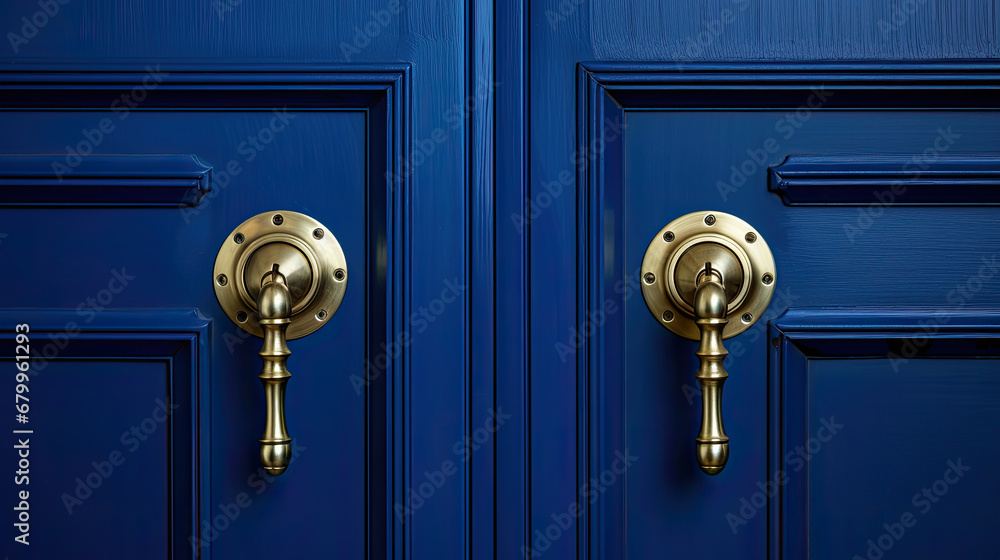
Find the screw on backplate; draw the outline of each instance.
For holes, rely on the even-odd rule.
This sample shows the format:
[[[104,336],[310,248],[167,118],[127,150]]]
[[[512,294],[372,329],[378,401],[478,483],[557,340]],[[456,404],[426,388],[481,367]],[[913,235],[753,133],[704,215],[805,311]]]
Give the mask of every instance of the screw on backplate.
[[[668,231],[663,234],[663,238],[665,242],[670,242],[674,241],[675,237],[675,235],[672,231]]]
[[[749,243],[753,243],[757,240],[757,236],[754,232],[750,232],[745,235],[745,240]]]
[[[753,316],[751,313],[747,312],[742,315],[742,321],[745,323],[749,323],[753,321]]]
[[[243,323],[247,321],[248,317],[247,313],[243,311],[239,311],[236,315],[236,319],[239,323]]]
[[[341,281],[345,278],[346,272],[342,269],[337,269],[334,273],[334,278],[339,281]]]
[[[241,244],[244,242],[245,238],[243,234],[241,233],[236,233],[233,238],[233,239],[236,244]]]
[[[716,218],[714,215],[710,214],[705,217],[704,221],[706,225],[711,226],[715,224],[716,222]]]
[[[280,214],[275,214],[272,219],[272,221],[274,225],[278,226],[282,225],[283,221],[283,216]]]
[[[321,320],[320,321],[324,320],[327,316],[327,311],[324,309],[319,310],[316,315],[317,320]]]
[[[765,273],[762,277],[762,282],[766,285],[770,285],[773,281],[774,280],[772,274],[769,273]]]
[[[318,240],[319,239],[323,238],[325,233],[323,229],[319,228],[315,228],[313,232],[313,237]]]
[[[674,313],[670,310],[667,310],[662,313],[662,318],[664,322],[669,322],[673,321],[674,317]]]
[[[655,281],[655,275],[652,273],[647,272],[644,276],[644,281],[648,284],[653,284]]]
[[[220,274],[217,278],[217,283],[221,286],[226,286],[228,283],[228,279],[226,275],[224,274]]]

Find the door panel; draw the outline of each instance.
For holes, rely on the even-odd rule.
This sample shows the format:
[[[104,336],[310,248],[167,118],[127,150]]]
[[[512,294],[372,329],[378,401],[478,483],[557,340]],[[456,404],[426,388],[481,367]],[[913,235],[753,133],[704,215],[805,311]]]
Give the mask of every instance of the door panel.
[[[145,175],[123,185],[112,202],[82,198],[93,210],[76,210],[57,200],[53,207],[40,203],[15,215],[12,224],[24,243],[10,243],[9,256],[31,263],[40,245],[54,248],[52,260],[36,264],[34,273],[50,279],[73,279],[65,271],[82,271],[75,285],[57,289],[45,281],[22,289],[17,304],[49,308],[68,307],[84,325],[108,307],[169,307],[183,301],[206,310],[218,306],[209,280],[216,251],[234,227],[251,215],[299,201],[304,212],[321,212],[351,264],[350,293],[325,335],[292,342],[291,369],[300,371],[287,396],[287,417],[298,449],[321,448],[316,460],[299,460],[296,468],[299,485],[265,494],[275,480],[258,469],[254,438],[263,408],[253,374],[259,371],[258,345],[226,318],[214,328],[214,370],[230,374],[200,374],[225,385],[211,414],[200,417],[199,436],[212,440],[211,455],[198,456],[197,469],[239,461],[238,465],[204,472],[215,500],[209,500],[209,487],[189,489],[201,505],[196,528],[175,528],[171,532],[185,532],[168,552],[183,555],[210,548],[224,556],[236,540],[221,538],[238,516],[262,525],[276,511],[294,507],[310,512],[334,496],[339,506],[324,518],[364,536],[366,499],[364,484],[342,485],[338,481],[367,479],[364,384],[350,379],[366,379],[366,340],[375,348],[389,345],[379,329],[387,319],[368,321],[369,310],[386,310],[384,287],[379,301],[366,300],[378,282],[369,283],[368,266],[378,266],[371,253],[380,247],[377,240],[385,239],[386,195],[369,195],[365,186],[370,164],[386,166],[389,145],[369,137],[366,127],[388,122],[384,103],[381,116],[371,118],[366,110],[336,101],[324,108],[318,96],[298,98],[295,92],[307,83],[312,90],[324,79],[316,75],[288,76],[299,85],[267,86],[266,94],[241,94],[239,107],[229,108],[219,94],[234,87],[226,81],[235,77],[245,84],[266,84],[264,76],[187,76],[164,70],[165,76],[141,106],[124,113],[80,111],[97,94],[73,95],[85,88],[104,88],[112,100],[121,84],[142,83],[146,75],[115,75],[107,80],[79,81],[53,96],[70,102],[57,113],[20,92],[11,96],[22,112],[7,113],[14,128],[33,132],[27,139],[9,135],[5,151],[52,152],[54,138],[69,138],[67,151],[48,156],[42,172],[52,184],[76,171],[76,154],[98,149],[115,153],[105,159],[105,176],[128,176],[136,158],[145,160]],[[196,161],[211,162],[211,190],[195,205],[173,203],[164,209],[146,199],[149,179],[171,171],[166,165],[180,156],[150,158],[147,154],[194,152]],[[284,529],[287,535],[307,539],[315,527],[307,522]],[[357,371],[331,375],[330,354]],[[355,538],[337,548],[364,555],[364,538]],[[385,449],[385,431],[371,433],[373,449]],[[120,400],[131,392],[103,383]],[[339,89],[344,78],[326,78],[327,88]],[[193,93],[201,93],[207,102],[200,108]],[[266,501],[274,506],[251,508],[252,503]],[[293,103],[273,106],[284,95]],[[388,92],[368,93],[374,102]],[[107,266],[106,279],[99,279],[100,266]],[[43,74],[35,80],[43,83],[53,75]],[[19,321],[33,324],[30,312]],[[333,426],[355,426],[350,430],[334,430]],[[87,182],[74,188],[86,193]],[[381,86],[391,92],[392,79]],[[374,461],[384,464],[384,451]],[[369,161],[364,155],[379,150]]]
[[[866,556],[869,539],[877,543],[891,517],[851,515],[854,509],[893,513],[897,522],[912,495],[941,477],[955,454],[989,460],[975,444],[941,441],[891,421],[880,430],[836,437],[774,491],[757,496],[785,465],[784,453],[807,444],[826,419],[926,418],[937,403],[948,431],[994,437],[979,420],[995,407],[989,389],[991,349],[976,336],[942,360],[911,359],[906,373],[892,378],[906,399],[850,398],[874,384],[859,381],[854,359],[863,356],[885,377],[892,349],[921,336],[920,326],[888,337],[873,354],[856,354],[854,340],[846,341],[836,359],[817,349],[799,370],[809,393],[793,394],[768,329],[809,308],[839,306],[845,331],[899,305],[914,326],[940,312],[954,324],[972,307],[990,332],[1000,294],[992,276],[997,137],[995,65],[977,62],[919,63],[923,58],[990,58],[996,50],[946,38],[914,48],[900,37],[939,19],[995,37],[996,21],[987,2],[963,2],[946,19],[932,1],[886,30],[877,27],[893,18],[891,5],[851,5],[852,17],[840,6],[808,7],[778,0],[763,6],[737,2],[683,3],[666,12],[655,3],[563,5],[554,1],[532,5],[531,192],[523,214],[530,219],[531,308],[531,530],[525,546],[541,557],[662,557],[664,553],[711,558],[816,558]],[[701,412],[694,341],[683,340],[656,323],[639,291],[644,251],[663,226],[675,218],[704,209],[735,215],[754,226],[772,249],[777,264],[776,292],[769,309],[747,332],[726,341],[728,379],[721,404],[732,451],[724,472],[712,478],[699,471],[693,450]],[[891,477],[891,462],[905,501],[894,501],[865,476],[870,465],[884,465],[875,481]],[[946,517],[931,512],[917,522],[940,542],[954,543]],[[953,502],[971,527],[983,513],[980,489]],[[923,378],[955,383],[952,405]],[[809,332],[819,315],[803,315],[796,328]],[[969,363],[966,380],[954,372],[957,362]],[[969,223],[983,224],[983,235],[968,236]],[[899,546],[925,557],[917,542]],[[851,58],[876,59],[880,62],[832,62]],[[825,367],[821,394],[815,375]],[[860,449],[880,457],[866,462]],[[963,543],[975,556],[979,543]]]
[[[711,554],[796,555],[807,547],[815,558],[837,557],[817,541],[825,532],[824,515],[846,515],[828,507],[822,514],[773,515],[778,502],[792,512],[815,503],[807,498],[827,487],[809,471],[802,493],[783,493],[798,483],[793,474],[762,503],[756,493],[786,470],[787,460],[767,462],[781,448],[781,456],[815,436],[798,434],[787,444],[768,435],[768,413],[784,426],[789,414],[767,395],[782,395],[782,404],[807,416],[812,430],[820,419],[850,416],[860,399],[843,401],[839,409],[795,400],[784,383],[768,391],[766,323],[791,307],[841,305],[855,310],[848,324],[873,313],[869,308],[887,304],[915,307],[913,321],[932,318],[927,308],[940,305],[946,318],[968,304],[987,308],[998,296],[993,277],[992,230],[972,244],[955,224],[970,220],[988,224],[992,216],[986,207],[949,207],[947,201],[916,208],[897,206],[885,199],[887,190],[870,189],[867,199],[845,200],[835,191],[842,183],[832,183],[807,206],[785,206],[778,194],[768,192],[768,165],[778,166],[791,154],[853,154],[859,172],[872,157],[892,156],[917,170],[893,185],[904,194],[907,186],[926,182],[919,169],[925,158],[945,167],[996,153],[997,124],[989,111],[967,112],[961,100],[940,96],[924,110],[882,108],[891,87],[883,76],[860,68],[840,76],[825,68],[821,79],[836,85],[795,77],[804,67],[780,67],[743,74],[717,68],[675,70],[665,66],[651,86],[649,65],[638,71],[625,65],[580,70],[592,100],[583,113],[587,138],[609,140],[602,158],[589,163],[581,245],[587,247],[584,272],[593,270],[579,314],[596,335],[579,345],[593,361],[581,370],[590,387],[589,481],[612,466],[615,454],[626,448],[637,458],[623,485],[610,489],[593,508],[614,527],[630,520],[628,533],[604,532],[609,550],[623,549],[640,557],[655,549],[663,535],[704,535],[698,548]],[[775,253],[777,291],[769,310],[752,329],[727,341],[729,373],[723,405],[732,456],[723,474],[710,479],[701,474],[694,461],[692,439],[698,428],[700,395],[690,373],[697,369],[695,343],[678,338],[658,326],[637,291],[642,257],[650,240],[673,218],[701,209],[726,211],[754,224]],[[741,80],[765,90],[781,83],[787,97],[795,89],[803,101],[775,111],[729,109],[720,96]],[[896,455],[895,446],[912,444],[915,438],[900,433],[876,442],[885,461]],[[931,444],[900,469],[946,461]],[[822,86],[838,104],[804,109]],[[936,88],[965,78],[962,66],[938,76]],[[844,491],[878,509],[890,505],[854,488]],[[949,423],[951,430],[976,432],[977,425],[956,415]],[[797,110],[810,117],[799,129],[780,132]],[[868,84],[865,95],[845,91],[849,80]],[[791,538],[801,517],[811,520],[798,541]],[[989,173],[971,166],[964,175],[978,180]],[[693,113],[691,104],[704,101],[711,107]],[[943,190],[960,186],[944,181],[932,185]],[[974,525],[978,509],[970,509],[966,523]],[[663,140],[680,135],[683,130],[683,145]],[[620,140],[613,123],[625,122]],[[856,526],[857,537],[875,529]],[[962,112],[941,111],[954,102]],[[948,527],[940,526],[933,534],[944,537]],[[607,309],[603,322],[594,310]],[[727,177],[739,171],[746,179]],[[933,230],[936,239],[922,241]]]
[[[634,1],[451,2],[177,1],[147,6],[121,0],[14,0],[0,9],[9,44],[0,81],[0,256],[9,266],[0,301],[0,331],[13,341],[19,324],[31,325],[31,419],[10,429],[32,428],[31,439],[31,547],[12,540],[22,530],[8,522],[0,553],[16,559],[107,554],[148,558],[252,558],[282,552],[298,557],[401,558],[661,558],[666,554],[726,559],[986,555],[983,504],[996,497],[986,475],[995,413],[996,268],[1000,86],[1000,21],[990,0],[805,4],[795,0]],[[748,221],[771,246],[777,265],[775,298],[750,330],[727,341],[729,378],[722,405],[731,444],[730,464],[715,478],[699,472],[693,451],[700,413],[694,344],[658,326],[639,290],[644,250],[662,226],[681,215],[708,209]],[[324,223],[346,253],[350,275],[343,304],[322,330],[290,344],[287,420],[294,441],[293,464],[278,478],[260,470],[260,343],[227,318],[213,295],[212,262],[238,223],[275,209],[305,213]],[[23,486],[15,478],[0,486],[12,498]],[[16,369],[15,344],[1,361]],[[114,451],[125,459],[104,477]],[[173,411],[159,422],[159,401]]]
[[[27,346],[35,358],[21,380],[11,375],[11,394],[21,395],[15,419],[16,471],[4,484],[4,490],[17,499],[19,527],[13,525],[4,548],[9,553],[57,557],[65,554],[68,542],[79,550],[111,549],[127,558],[162,555],[164,551],[189,551],[188,537],[196,527],[202,506],[198,481],[209,473],[201,458],[209,451],[208,414],[209,321],[194,310],[120,311],[107,310],[97,313],[87,306],[84,313],[31,308],[0,312],[12,340],[30,319]],[[12,354],[4,362],[10,371],[19,372]]]
[[[860,321],[856,312],[807,309],[790,311],[775,321],[772,334],[777,342],[771,350],[769,390],[777,402],[771,414],[771,470],[786,472],[768,488],[779,506],[768,511],[772,523],[784,529],[778,537],[785,550],[808,550],[810,558],[864,557],[890,553],[910,557],[950,555],[954,549],[972,556],[990,556],[989,542],[979,537],[988,529],[980,510],[995,492],[989,476],[976,467],[997,460],[995,449],[981,442],[996,440],[997,428],[990,418],[997,409],[996,314],[985,310],[885,310],[869,313]],[[760,501],[756,493],[745,499]]]
[[[434,530],[440,523],[469,527],[469,464],[456,449],[487,410],[468,413],[467,300],[468,127],[476,93],[466,75],[468,13],[455,5],[439,12],[424,3],[368,2],[332,6],[318,2],[174,2],[156,7],[87,0],[58,5],[58,13],[38,16],[34,32],[5,55],[6,69],[0,76],[0,118],[9,132],[0,142],[0,212],[5,217],[0,244],[4,262],[23,262],[22,277],[5,282],[3,330],[13,338],[15,324],[31,324],[33,356],[63,331],[64,316],[99,334],[133,332],[121,313],[158,334],[180,312],[200,318],[196,365],[187,380],[168,373],[173,382],[196,383],[186,393],[159,391],[186,416],[171,415],[168,432],[179,439],[149,447],[151,469],[134,469],[131,457],[83,508],[114,504],[129,523],[130,537],[120,541],[122,557],[248,558],[283,550],[305,557],[463,557],[470,544],[463,534],[441,543]],[[287,424],[294,441],[293,465],[278,478],[262,472],[258,452],[264,409],[259,379],[261,340],[243,333],[222,311],[213,293],[212,263],[235,227],[255,214],[277,210],[301,212],[321,221],[344,249],[350,273],[344,302],[323,329],[290,344]],[[14,543],[11,523],[3,531],[2,557],[35,558],[98,554],[70,537],[114,516],[67,514],[60,496],[100,458],[121,447],[120,433],[150,414],[153,400],[128,383],[110,383],[114,370],[148,381],[147,363],[130,369],[126,345],[101,346],[94,357],[112,364],[103,375],[99,363],[73,361],[87,346],[76,337],[52,356],[60,374],[37,374],[38,410],[75,398],[80,400],[63,418],[38,426],[38,440],[71,441],[78,430],[93,436],[61,450],[39,443],[38,478],[32,478],[31,546]],[[37,1],[5,3],[0,19],[16,34],[41,9]],[[455,470],[416,505],[412,494],[449,458]],[[99,400],[76,394],[70,380],[91,372]],[[127,402],[130,406],[75,419],[82,407]],[[128,285],[108,287],[115,274],[128,276]],[[183,356],[167,353],[163,359],[173,364]]]

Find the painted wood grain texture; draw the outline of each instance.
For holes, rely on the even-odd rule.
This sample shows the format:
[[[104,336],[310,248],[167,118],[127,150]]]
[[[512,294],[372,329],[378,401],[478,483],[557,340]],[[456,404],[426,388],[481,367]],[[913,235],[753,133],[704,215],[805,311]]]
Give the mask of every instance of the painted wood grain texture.
[[[80,73],[120,65],[216,63],[278,74],[289,65],[318,64],[337,74],[358,65],[399,63],[409,67],[405,99],[392,99],[399,136],[376,126],[387,104],[349,106],[352,93],[300,92],[299,127],[253,163],[198,221],[183,226],[172,216],[128,210],[97,220],[82,213],[14,215],[1,236],[3,257],[23,261],[44,247],[52,263],[39,263],[24,301],[71,307],[122,260],[150,282],[123,293],[115,305],[197,307],[219,316],[212,300],[195,289],[215,249],[204,240],[218,238],[250,214],[277,205],[336,217],[356,254],[368,260],[369,287],[337,314],[356,319],[296,346],[304,392],[289,391],[298,404],[322,405],[321,422],[301,411],[296,422],[314,442],[297,468],[302,479],[275,483],[210,550],[218,560],[258,554],[260,529],[281,518],[299,546],[383,558],[462,558],[486,555],[494,543],[501,558],[517,558],[535,546],[543,560],[617,556],[626,537],[630,558],[699,553],[734,559],[763,557],[769,533],[763,514],[732,536],[725,517],[767,477],[765,334],[731,341],[735,366],[724,401],[733,439],[733,463],[723,478],[699,479],[688,454],[697,414],[683,391],[693,369],[693,345],[666,337],[626,286],[651,232],[685,212],[711,207],[737,214],[759,228],[778,256],[779,289],[788,294],[771,311],[802,305],[957,305],[995,307],[1000,301],[996,282],[967,283],[992,260],[999,238],[991,209],[887,208],[875,219],[852,208],[790,209],[766,191],[764,165],[726,200],[716,186],[770,137],[790,100],[747,94],[728,109],[708,103],[685,113],[660,102],[619,112],[609,96],[590,122],[579,123],[578,63],[585,61],[673,63],[682,73],[691,61],[870,61],[881,64],[942,59],[988,60],[1000,56],[1000,16],[994,0],[932,0],[908,2],[753,0],[546,0],[535,2],[188,0],[154,3],[119,0],[71,0],[34,33],[23,33],[21,19],[39,11],[37,0],[10,0],[1,8],[7,31],[25,36],[0,48],[0,61],[14,70],[33,63]],[[998,151],[995,112],[833,110],[819,111],[770,157],[813,149],[903,153],[925,146],[938,126],[958,126],[963,151]],[[241,141],[260,127],[262,115],[239,94],[225,99],[204,95],[179,112],[163,110],[151,95],[148,108],[103,147],[126,153],[131,141],[164,147],[166,153],[210,153],[226,164]],[[226,501],[242,491],[254,457],[229,429],[252,430],[259,409],[242,375],[257,366],[245,343],[214,354],[211,496]],[[27,132],[2,139],[5,153],[59,151],[112,100],[88,94],[51,113],[42,89],[6,95],[8,128]],[[350,383],[334,375],[304,375],[318,363],[322,372],[364,371],[362,326],[372,309],[387,316],[377,327],[381,339],[415,336],[369,400],[356,400]],[[404,522],[393,510],[457,452],[494,405],[515,417]],[[639,458],[627,479],[603,492],[591,514],[561,526],[586,485],[625,444]],[[383,197],[382,171],[363,166],[373,144],[405,150],[391,164],[406,184]],[[625,170],[606,199],[586,199],[588,162]],[[581,352],[575,341],[594,319],[585,313],[609,299],[618,305],[598,340]],[[413,314],[436,303],[447,280],[468,288],[418,333]],[[617,131],[621,152],[580,144],[579,131],[596,127]],[[362,219],[372,196],[387,207],[392,239],[369,234],[383,229]],[[392,430],[392,444],[370,455],[371,430]],[[367,505],[368,534],[357,531],[359,495],[381,498]],[[591,289],[579,272],[592,250],[598,287]],[[96,271],[82,281],[66,282],[60,267]],[[382,472],[363,461],[398,452]],[[399,275],[407,281],[384,294],[386,275]],[[226,347],[222,320],[212,335],[219,350]],[[386,250],[403,239],[411,249],[404,255]],[[388,393],[395,397],[387,409],[370,408]]]
[[[368,1],[334,3],[317,1],[267,2],[220,0],[149,3],[72,0],[24,34],[22,21],[40,10],[37,0],[14,0],[0,8],[5,41],[0,54],[12,90],[29,83],[27,90],[3,93],[5,131],[3,153],[61,153],[109,113],[122,90],[141,84],[141,74],[123,81],[119,72],[163,64],[172,85],[146,95],[94,153],[197,153],[218,169],[230,169],[208,204],[188,220],[175,209],[123,209],[100,215],[44,209],[13,214],[2,231],[4,258],[31,259],[39,281],[17,293],[17,300],[37,305],[75,307],[114,266],[144,279],[115,297],[115,306],[197,307],[213,318],[211,491],[213,514],[245,491],[255,503],[219,535],[175,551],[178,558],[201,552],[219,559],[260,555],[270,523],[283,518],[285,538],[302,554],[338,553],[352,556],[469,558],[471,516],[469,464],[454,450],[488,414],[489,396],[470,412],[469,297],[470,121],[477,118],[476,139],[489,138],[490,102],[479,103],[470,70],[470,11],[464,3]],[[297,386],[289,389],[289,428],[307,450],[293,466],[298,475],[267,484],[262,495],[247,483],[259,466],[254,444],[260,413],[259,387],[243,375],[259,369],[256,343],[240,337],[207,290],[198,289],[219,245],[237,224],[256,213],[280,208],[300,211],[321,219],[340,240],[351,263],[353,292],[323,332],[294,344]],[[308,83],[289,89],[288,72],[307,67],[340,77],[381,67],[410,72],[380,95],[370,95],[376,77],[343,83],[331,90]],[[238,91],[215,95],[191,84],[205,77],[182,77],[183,69],[203,72],[208,65],[229,73],[260,71],[269,85],[233,83]],[[395,506],[414,506],[412,491],[449,459],[459,465],[455,474],[411,514],[397,517]],[[66,82],[98,80],[118,76],[117,87],[83,87],[74,95],[46,98]],[[287,106],[294,118],[280,134],[265,133],[266,149],[250,148],[275,115]],[[477,348],[476,366],[491,372],[490,335]],[[474,161],[483,187],[489,184],[488,147]],[[486,450],[474,459],[479,473],[493,470]],[[60,70],[71,76],[39,85],[39,75]],[[442,309],[441,293],[450,284],[460,292]],[[421,326],[413,317],[432,306],[436,313]],[[493,37],[477,31],[480,42],[490,48]],[[351,384],[371,374],[375,378],[369,386]],[[481,233],[491,231],[481,216],[476,222]],[[55,268],[80,273],[73,281]],[[488,212],[489,194],[476,205]],[[403,375],[403,363],[421,373]],[[6,33],[24,35],[12,45]],[[407,335],[413,344],[393,345]],[[478,495],[493,494],[487,483]],[[442,539],[441,526],[454,529]],[[393,249],[409,243],[415,251]],[[484,48],[480,60],[492,58]]]
[[[991,205],[1000,204],[1000,160],[987,156],[945,156],[940,151],[950,147],[945,138],[935,138],[936,145],[931,145],[922,152],[906,155],[838,155],[816,156],[793,154],[780,163],[770,167],[768,173],[768,189],[780,195],[785,205],[883,205],[904,206]]]
[[[84,157],[64,154],[42,155],[19,155],[1,154],[0,159],[0,206],[40,207],[49,206],[196,206],[211,189],[211,167],[192,155],[111,155]]]
[[[827,107],[803,110],[804,119],[793,124],[786,118],[808,102],[808,93],[796,101],[777,91],[757,96],[751,84],[731,90],[729,104],[708,94],[659,91],[646,77],[650,60],[671,67],[681,78],[698,73],[691,61],[746,61],[745,70],[770,61],[868,61],[888,69],[902,62],[949,58],[983,60],[996,57],[999,20],[994,2],[921,2],[912,14],[899,14],[892,3],[856,2],[567,2],[531,4],[531,203],[547,203],[531,219],[531,271],[532,427],[547,437],[532,441],[532,528],[541,532],[580,495],[580,487],[603,470],[623,442],[640,457],[622,485],[612,485],[579,526],[585,537],[560,536],[544,553],[550,557],[659,557],[665,552],[733,558],[765,558],[781,527],[761,512],[733,530],[726,516],[735,513],[770,477],[766,420],[768,414],[766,321],[790,306],[955,305],[991,308],[1000,302],[993,264],[998,241],[995,212],[987,208],[789,208],[767,190],[766,168],[794,153],[878,155],[920,153],[950,124],[962,136],[951,148],[954,154],[995,154],[1000,148],[993,104],[969,103],[985,110],[965,113],[959,89],[926,98],[904,90],[879,100],[846,93]],[[690,394],[695,345],[675,338],[651,320],[640,295],[629,297],[627,286],[653,234],[668,221],[686,213],[706,209],[730,212],[755,225],[773,249],[778,263],[779,293],[759,328],[728,342],[732,367],[722,403],[733,450],[727,472],[714,480],[699,476],[690,452],[700,410]],[[574,82],[573,67],[582,61],[633,63],[635,96],[617,95],[608,103]],[[588,196],[586,189],[619,154],[585,132],[624,133],[623,175],[607,174],[604,195]],[[598,334],[584,338],[586,351],[558,352],[558,343],[571,346],[585,327]],[[620,309],[595,327],[593,312],[609,299]],[[578,437],[578,462],[566,464],[567,446],[550,442]],[[721,189],[746,160],[755,168],[736,178],[736,192]],[[982,236],[972,241],[960,231],[975,223]],[[809,550],[785,550],[786,558],[806,557]],[[568,184],[557,181],[562,170],[574,174]],[[575,468],[573,480],[552,473]],[[577,379],[574,393],[566,396],[568,379]],[[580,106],[590,103],[595,109],[581,118]],[[572,251],[574,234],[587,247]],[[581,416],[596,419],[583,431]],[[581,281],[581,269],[590,272],[592,281]]]
[[[897,3],[856,0],[834,3],[815,1],[777,0],[761,4],[747,0],[708,0],[670,4],[652,0],[636,2],[555,0],[532,3],[534,33],[568,37],[577,45],[577,59],[626,60],[909,59],[960,58],[988,58],[1000,55],[998,14],[994,2],[975,0],[917,0]],[[398,3],[398,17],[393,13],[394,0],[361,0],[347,4],[316,3],[307,0],[254,2],[239,0],[198,1],[184,0],[168,3],[138,3],[122,0],[70,2],[16,57],[126,58],[149,59],[196,55],[203,57],[242,57],[304,62],[413,61],[419,45],[452,42],[465,33],[458,21],[445,15],[459,7],[455,2]],[[9,2],[14,11],[35,12],[38,4],[27,0]],[[383,10],[393,16],[384,26],[377,15]],[[369,30],[380,29],[369,38],[364,31],[370,19]],[[162,29],[172,29],[171,38],[162,37]]]
[[[3,548],[13,557],[31,558],[63,556],[69,545],[78,550],[108,549],[123,557],[158,557],[167,550],[188,551],[188,538],[211,507],[208,485],[209,461],[210,320],[194,309],[99,311],[85,303],[79,309],[3,309],[0,313],[0,332],[12,341],[16,332],[28,333],[31,360],[26,384],[27,422],[18,428],[34,431],[20,436],[28,445],[27,481],[18,489],[27,491],[33,514],[29,517],[28,548],[8,544]],[[59,529],[59,538],[42,539],[37,514],[44,511],[54,525],[64,516],[74,522]],[[134,528],[112,542],[100,537],[108,523]],[[146,504],[145,525],[135,525],[134,510],[124,504]],[[123,291],[129,282],[126,274],[115,286]],[[34,434],[50,433],[44,442]],[[28,327],[14,328],[28,320]]]
[[[601,0],[580,7],[589,14],[589,29],[580,27],[580,44],[591,44],[594,60],[818,60],[974,58],[996,57],[1000,52],[997,40],[1000,32],[997,8],[993,2],[980,0],[893,2],[874,2],[863,0],[835,2],[783,0],[761,3],[750,0],[712,0],[684,3],[639,2],[625,5],[614,0]]]
[[[1000,410],[1000,378],[996,375],[1000,321],[997,309],[971,309],[951,306],[899,308],[801,308],[786,312],[772,322],[768,385],[775,403],[769,411],[770,459],[771,468],[785,467],[790,480],[776,489],[773,502],[781,505],[768,510],[772,525],[781,527],[771,544],[771,557],[829,558],[878,555],[880,547],[913,558],[947,556],[955,549],[974,557],[988,557],[993,543],[978,536],[988,531],[977,514],[993,495],[989,475],[972,466],[996,462],[996,450],[980,443],[997,439],[998,429],[989,419]],[[909,513],[908,528],[899,523]],[[909,530],[918,522],[920,531]]]

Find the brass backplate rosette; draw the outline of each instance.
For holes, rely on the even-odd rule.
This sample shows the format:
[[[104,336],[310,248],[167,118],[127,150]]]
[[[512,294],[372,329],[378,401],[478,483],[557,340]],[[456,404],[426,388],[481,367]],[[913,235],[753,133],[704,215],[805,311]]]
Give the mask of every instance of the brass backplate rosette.
[[[729,321],[723,332],[723,338],[730,338],[743,332],[755,323],[765,312],[773,295],[777,278],[773,256],[762,236],[741,218],[721,212],[702,211],[688,214],[674,220],[661,229],[648,246],[642,262],[640,282],[646,305],[659,323],[673,332],[688,339],[699,340],[700,335],[691,304],[699,273],[707,262],[712,262],[713,270],[722,273],[729,300],[727,316]]]
[[[348,276],[345,255],[335,236],[317,220],[300,213],[289,211],[274,211],[260,214],[249,219],[233,230],[218,252],[213,272],[213,284],[217,298],[223,310],[241,329],[261,338],[263,331],[258,321],[256,299],[260,286],[259,270],[270,269],[273,261],[281,263],[280,271],[285,275],[294,298],[291,323],[287,331],[287,339],[297,339],[314,332],[327,322],[337,310],[345,294]]]

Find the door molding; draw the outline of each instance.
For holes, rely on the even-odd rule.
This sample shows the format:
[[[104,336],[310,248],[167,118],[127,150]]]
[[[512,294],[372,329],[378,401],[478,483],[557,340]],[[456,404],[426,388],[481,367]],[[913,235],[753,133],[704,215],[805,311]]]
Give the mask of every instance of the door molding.
[[[638,272],[625,270],[624,254],[636,247],[624,247],[623,220],[607,220],[607,216],[621,216],[624,208],[625,130],[629,111],[794,110],[809,102],[810,96],[821,95],[826,101],[811,110],[995,110],[1000,108],[1000,63],[977,61],[946,61],[923,63],[847,62],[798,62],[776,63],[748,62],[580,62],[577,69],[577,154],[581,163],[577,177],[577,272],[575,325],[590,324],[594,332],[586,332],[576,350],[577,466],[575,488],[607,469],[615,459],[614,451],[625,449],[625,378],[616,374],[624,371],[625,313],[608,313],[602,321],[587,320],[610,301],[624,309],[624,298],[637,296],[619,293],[615,286]],[[578,546],[582,557],[623,556],[625,552],[624,490],[628,483],[611,486],[597,504],[581,504],[585,511],[579,518]],[[529,484],[559,484],[554,480],[531,480]],[[771,543],[777,527],[768,527]],[[779,196],[772,193],[776,205],[783,204]],[[767,191],[766,181],[758,187]]]
[[[179,409],[168,408],[169,444],[166,459],[167,478],[162,489],[169,505],[166,551],[171,558],[199,558],[198,551],[188,539],[199,534],[201,520],[207,519],[213,506],[210,495],[211,379],[210,320],[194,309],[144,309],[91,311],[83,312],[77,309],[44,309],[27,308],[0,310],[0,329],[13,340],[16,325],[29,319],[32,354],[31,376],[46,375],[45,368],[51,361],[109,361],[130,360],[160,362],[166,367],[164,402]],[[93,379],[95,391],[100,391],[107,380]]]
[[[809,361],[817,359],[827,360],[869,358],[896,360],[895,368],[912,358],[922,359],[1000,356],[1000,312],[995,309],[946,308],[803,308],[789,309],[769,324],[768,393],[768,474],[784,472],[788,450],[808,445],[816,426],[809,426]],[[768,558],[773,560],[808,557],[808,476],[787,475],[774,495],[768,499]],[[869,426],[851,429],[873,429]]]
[[[395,522],[392,505],[403,502],[412,438],[405,413],[410,407],[408,389],[408,351],[405,345],[395,352],[395,333],[405,330],[411,284],[409,259],[410,245],[411,175],[403,167],[410,150],[411,122],[411,84],[409,63],[316,65],[306,64],[151,64],[147,67],[133,64],[26,64],[0,73],[0,106],[9,111],[112,111],[111,102],[156,72],[160,81],[132,111],[269,111],[282,108],[306,112],[333,111],[361,111],[367,120],[367,196],[366,285],[367,331],[365,399],[367,409],[366,438],[367,539],[371,558],[389,557],[391,549],[401,550],[405,529]],[[208,191],[195,206],[182,208],[177,221],[182,224],[191,218],[185,213],[208,211],[214,198],[227,195],[224,187]],[[115,203],[141,206],[149,204],[138,189]]]

